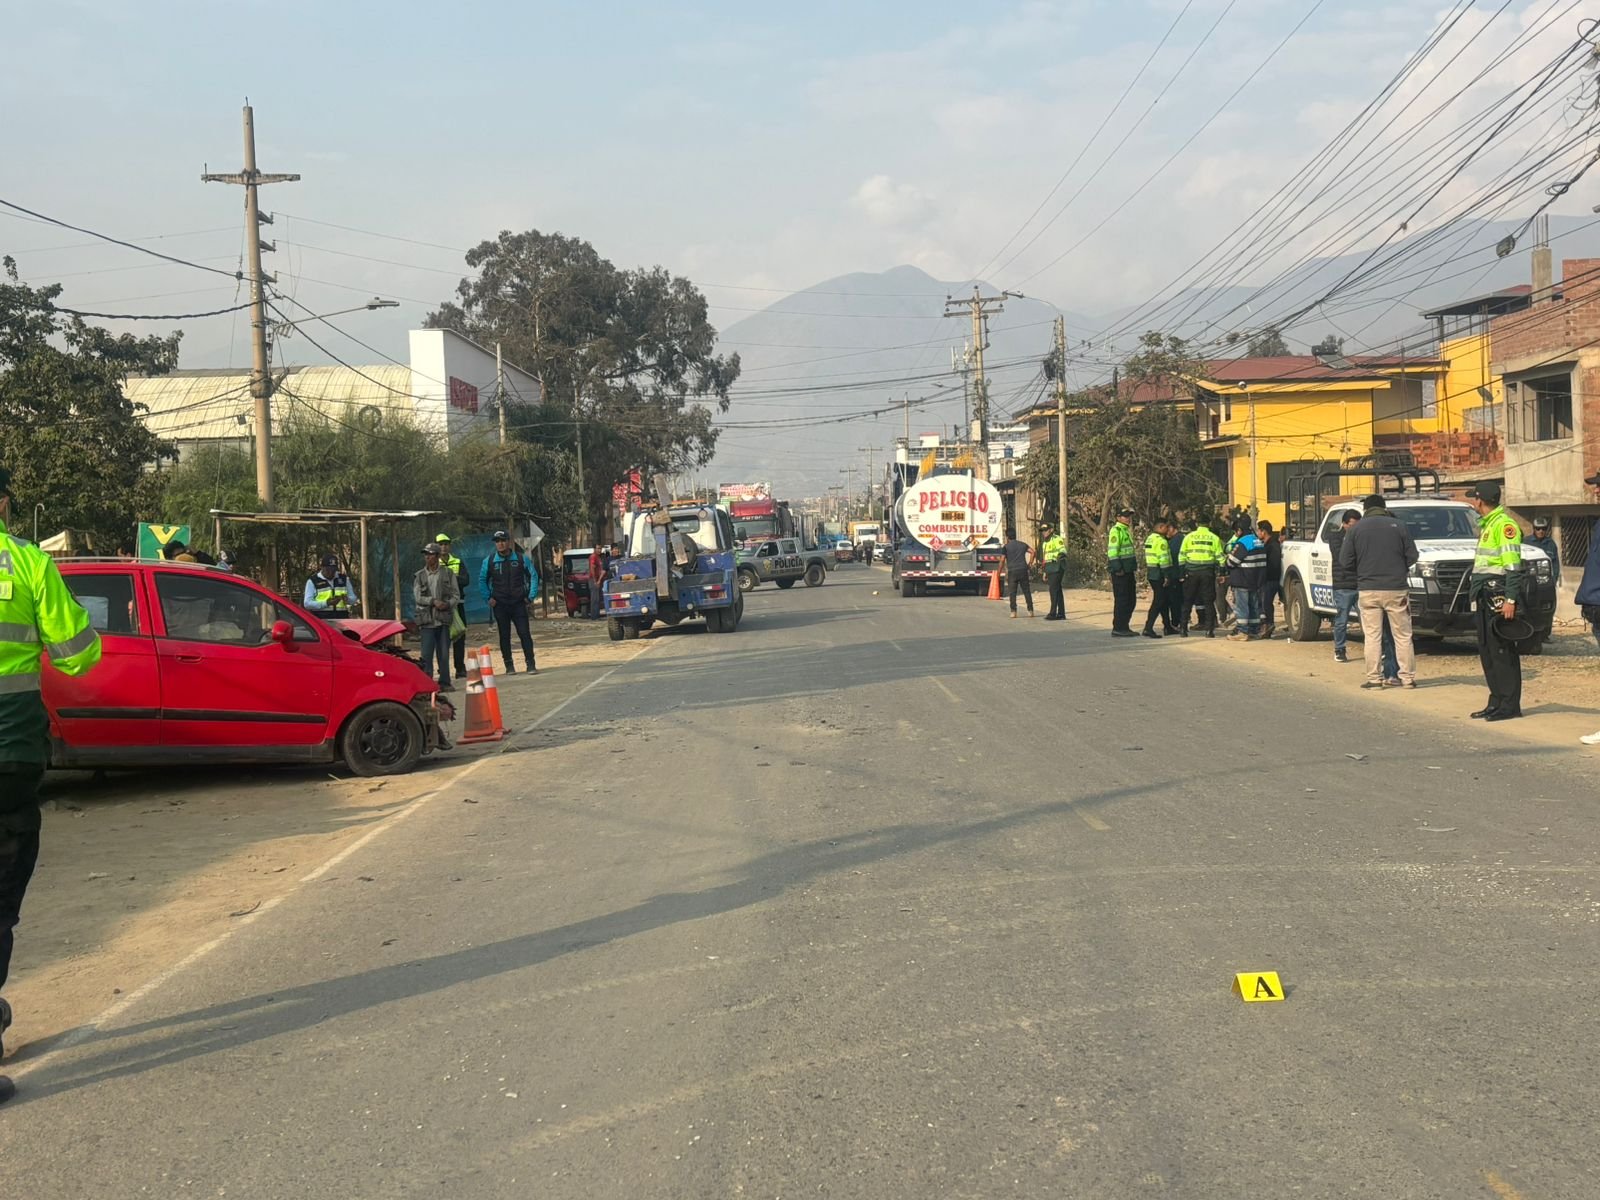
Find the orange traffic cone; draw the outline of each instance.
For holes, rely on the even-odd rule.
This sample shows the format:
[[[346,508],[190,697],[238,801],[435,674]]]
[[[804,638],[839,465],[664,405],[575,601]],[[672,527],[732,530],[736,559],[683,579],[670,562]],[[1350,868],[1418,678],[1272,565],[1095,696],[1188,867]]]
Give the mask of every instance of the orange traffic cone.
[[[488,649],[484,649],[472,655],[467,678],[465,728],[455,744],[463,745],[503,740],[507,732],[501,720],[491,666],[488,661]]]
[[[1002,594],[1001,579],[1000,571],[996,570],[991,573],[991,580],[987,598],[991,600],[1001,600],[1004,598]]]

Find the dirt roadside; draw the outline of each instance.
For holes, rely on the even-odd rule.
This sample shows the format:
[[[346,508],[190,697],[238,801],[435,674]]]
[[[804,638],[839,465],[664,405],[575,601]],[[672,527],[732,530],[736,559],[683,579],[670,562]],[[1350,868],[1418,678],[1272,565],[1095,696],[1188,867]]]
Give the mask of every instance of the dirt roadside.
[[[1325,622],[1316,641],[1292,642],[1284,638],[1280,612],[1279,637],[1247,644],[1228,641],[1220,629],[1217,638],[1172,639],[1170,649],[1187,654],[1219,655],[1269,671],[1311,679],[1351,694],[1352,703],[1389,703],[1473,725],[1467,714],[1483,705],[1486,695],[1475,644],[1464,640],[1417,640],[1417,690],[1363,691],[1362,643],[1353,640],[1348,664],[1333,661],[1331,629]],[[1579,743],[1580,736],[1600,730],[1600,652],[1590,631],[1571,606],[1564,606],[1543,655],[1523,658],[1525,719],[1484,727],[1497,735],[1525,743],[1569,746],[1579,751],[1600,753]],[[1111,599],[1109,592],[1073,588],[1067,594],[1068,621],[1110,629]],[[1142,589],[1133,628],[1141,628],[1149,593]]]
[[[429,757],[409,776],[359,780],[336,768],[255,768],[53,774],[47,779],[41,861],[26,901],[7,996],[18,1021],[6,1041],[8,1059],[37,1054],[250,913],[299,884],[305,875],[415,799],[453,781],[462,765],[517,745],[515,739]],[[602,623],[554,618],[533,626],[539,673],[497,676],[506,724],[515,732],[636,652],[639,647],[609,643]],[[493,645],[496,669],[503,669],[493,631],[473,627],[468,645]]]

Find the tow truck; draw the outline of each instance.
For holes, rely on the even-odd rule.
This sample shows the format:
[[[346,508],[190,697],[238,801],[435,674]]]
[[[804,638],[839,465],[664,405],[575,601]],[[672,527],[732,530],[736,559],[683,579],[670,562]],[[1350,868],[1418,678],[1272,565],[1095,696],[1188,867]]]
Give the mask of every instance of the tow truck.
[[[613,563],[611,576],[604,582],[604,602],[609,640],[636,639],[657,621],[671,628],[687,619],[702,617],[711,633],[732,633],[742,618],[744,604],[735,579],[735,536],[730,515],[710,504],[662,504],[659,499],[625,516],[625,557]],[[669,495],[664,476],[653,480],[657,498]]]
[[[1319,470],[1291,477],[1288,482],[1288,520],[1282,545],[1285,621],[1291,641],[1315,640],[1323,619],[1334,616],[1333,565],[1328,536],[1341,525],[1345,512],[1362,512],[1361,500],[1340,494],[1343,479],[1357,477],[1374,480],[1389,512],[1409,528],[1420,555],[1408,579],[1409,604],[1414,634],[1435,637],[1476,636],[1470,600],[1470,579],[1478,535],[1478,515],[1470,505],[1441,493],[1437,471],[1408,467],[1375,468],[1368,466]],[[1539,653],[1551,630],[1557,603],[1552,564],[1542,550],[1523,544],[1522,552],[1527,584],[1519,613],[1533,625],[1536,636],[1522,647],[1524,653]]]

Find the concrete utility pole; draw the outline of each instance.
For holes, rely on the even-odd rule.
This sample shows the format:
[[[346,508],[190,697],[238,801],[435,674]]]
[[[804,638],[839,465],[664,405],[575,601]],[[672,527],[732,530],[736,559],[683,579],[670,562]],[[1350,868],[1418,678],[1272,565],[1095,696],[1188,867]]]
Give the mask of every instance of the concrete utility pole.
[[[856,494],[854,490],[854,479],[860,468],[854,465],[850,465],[839,472],[848,476],[848,485],[845,493],[846,505],[846,519],[852,519],[855,510],[856,500]]]
[[[504,378],[504,370],[501,343],[497,341],[495,346],[496,366],[496,403],[498,418],[499,445],[504,446],[507,440],[507,419],[505,403],[506,392]]]
[[[1058,317],[1055,323],[1055,339],[1057,358],[1056,399],[1058,411],[1057,444],[1058,474],[1058,512],[1059,536],[1066,538],[1068,514],[1067,500],[1068,494],[1067,477],[1066,422],[1066,404],[1067,392],[1065,380],[1066,338],[1064,318]]]
[[[247,102],[243,109],[244,163],[242,172],[225,174],[202,173],[202,181],[234,184],[245,187],[245,240],[248,248],[251,290],[251,323],[253,350],[251,393],[254,400],[256,440],[255,454],[258,497],[269,511],[273,503],[273,487],[271,469],[271,418],[270,401],[272,386],[269,367],[270,357],[265,310],[264,285],[277,279],[263,275],[261,253],[275,251],[275,245],[261,240],[260,225],[272,223],[271,215],[259,212],[258,187],[265,184],[299,181],[301,177],[298,173],[265,174],[257,170],[252,108]]]
[[[989,478],[988,431],[989,405],[985,373],[984,352],[987,347],[987,318],[1002,311],[1005,298],[1023,298],[1021,293],[1006,291],[997,296],[984,297],[981,293],[981,288],[975,283],[972,298],[964,300],[947,299],[945,303],[945,317],[963,315],[963,310],[970,314],[972,326],[973,359],[975,391],[975,413],[978,432],[977,477],[985,480]]]
[[[864,453],[868,456],[867,481],[867,493],[874,495],[867,518],[872,519],[876,517],[878,507],[874,493],[877,485],[877,481],[874,471],[876,447],[858,447],[857,452]]]

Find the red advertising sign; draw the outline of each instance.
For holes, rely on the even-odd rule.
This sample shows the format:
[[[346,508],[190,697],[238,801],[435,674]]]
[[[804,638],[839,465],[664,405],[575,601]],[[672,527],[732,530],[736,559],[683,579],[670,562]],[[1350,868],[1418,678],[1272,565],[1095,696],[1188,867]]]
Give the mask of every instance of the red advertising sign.
[[[479,411],[479,388],[453,376],[448,379],[449,406],[474,414]]]
[[[642,484],[640,471],[636,469],[630,471],[626,481],[613,485],[613,503],[619,513],[626,513],[632,510],[635,504],[642,501]]]

